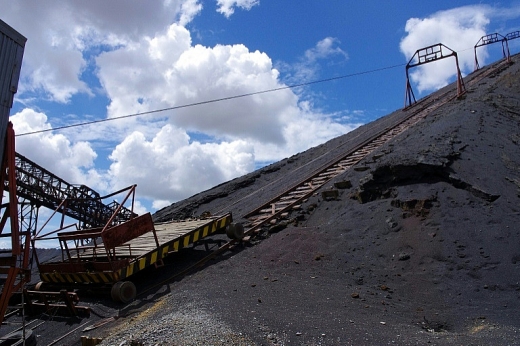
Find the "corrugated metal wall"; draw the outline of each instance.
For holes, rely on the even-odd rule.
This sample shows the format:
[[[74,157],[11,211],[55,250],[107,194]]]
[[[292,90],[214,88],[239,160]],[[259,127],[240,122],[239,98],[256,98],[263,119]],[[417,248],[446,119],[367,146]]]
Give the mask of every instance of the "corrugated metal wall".
[[[17,90],[26,38],[19,33],[0,19],[0,159],[3,160],[3,156],[5,143],[5,138],[7,127],[9,120],[9,115],[13,102],[13,98]]]

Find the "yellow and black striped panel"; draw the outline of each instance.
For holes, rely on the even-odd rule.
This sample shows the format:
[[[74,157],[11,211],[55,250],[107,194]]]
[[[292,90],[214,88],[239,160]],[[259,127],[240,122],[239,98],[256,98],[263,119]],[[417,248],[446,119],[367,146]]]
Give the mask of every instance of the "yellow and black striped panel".
[[[204,225],[197,228],[182,236],[164,244],[158,248],[134,260],[126,267],[114,272],[88,272],[66,273],[60,273],[56,271],[47,273],[39,273],[42,281],[51,283],[62,284],[86,283],[101,284],[110,284],[124,279],[156,263],[166,257],[169,252],[174,252],[208,236],[226,227],[232,220],[231,213],[220,218],[210,221]]]
[[[88,272],[66,273],[61,273],[54,271],[56,272],[44,273],[40,273],[40,277],[43,282],[62,284],[88,283],[101,284],[107,284],[116,282],[120,280],[118,273],[110,272]]]
[[[182,248],[187,247],[191,244],[208,236],[227,226],[227,225],[233,221],[230,213],[218,219],[216,219],[182,236],[164,244],[158,248],[133,261],[126,267],[116,272],[121,280],[134,274],[149,266],[156,264],[160,260],[167,256],[168,253],[177,251]]]

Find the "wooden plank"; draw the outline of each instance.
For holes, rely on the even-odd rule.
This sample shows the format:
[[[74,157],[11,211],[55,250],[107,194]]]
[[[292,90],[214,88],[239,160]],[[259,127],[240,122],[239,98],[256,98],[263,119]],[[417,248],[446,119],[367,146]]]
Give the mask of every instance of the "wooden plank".
[[[153,231],[154,227],[150,213],[146,213],[121,224],[107,229],[101,233],[105,248],[111,249],[123,244],[148,232]]]

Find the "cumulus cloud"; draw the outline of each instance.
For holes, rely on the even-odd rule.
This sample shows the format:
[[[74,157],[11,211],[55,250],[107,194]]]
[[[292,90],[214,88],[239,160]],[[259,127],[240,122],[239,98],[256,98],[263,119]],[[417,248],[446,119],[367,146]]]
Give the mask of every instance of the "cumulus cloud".
[[[173,24],[165,35],[156,37],[152,40],[140,42],[140,48],[128,47],[102,54],[98,57],[99,77],[111,100],[109,107],[110,117],[161,108],[180,106],[284,87],[278,80],[278,71],[272,68],[271,60],[266,54],[258,51],[251,52],[243,45],[205,47],[200,45],[192,46],[189,33],[184,27]],[[266,93],[242,98],[174,110],[170,118],[172,123],[192,131],[197,131],[222,138],[239,138],[246,137],[280,144],[284,142],[282,125],[279,117],[290,108],[296,106],[297,98],[290,90],[282,90],[275,93]]]
[[[114,189],[136,183],[145,196],[158,201],[156,207],[187,197],[200,191],[254,170],[254,150],[251,144],[240,140],[232,142],[212,143],[202,144],[198,142],[189,142],[190,138],[182,129],[176,128],[168,124],[163,127],[152,140],[147,140],[141,132],[134,132],[115,148],[110,157],[113,162],[110,168],[109,173],[115,183]]]
[[[298,97],[279,80],[279,72],[273,68],[271,60],[264,52],[251,51],[242,44],[212,46],[192,45],[189,30],[173,23],[165,33],[156,35],[153,39],[145,38],[128,46],[100,54],[96,60],[99,78],[111,101],[108,108],[109,116],[113,117],[156,109],[179,107],[169,113],[168,124],[152,136],[141,131],[134,132],[118,145],[111,156],[113,162],[110,169],[112,180],[125,184],[134,181],[160,204],[175,200],[251,171],[255,161],[270,162],[286,157],[349,131],[359,124],[343,125],[335,122],[325,114],[313,111],[309,103],[299,102]],[[339,55],[346,60],[346,54],[337,45],[337,39],[326,38],[304,54],[308,66],[325,57]],[[187,133],[203,133],[217,143],[200,144]],[[188,107],[182,106],[247,94],[255,95]],[[254,93],[273,89],[282,89],[275,92]],[[150,176],[160,177],[151,181]]]
[[[85,184],[95,188],[104,188],[100,183],[102,180],[100,175],[94,168],[94,161],[97,155],[89,143],[84,141],[72,142],[62,134],[53,134],[49,132],[27,136],[17,137],[16,142],[16,151],[50,171],[54,173],[58,172],[60,177],[72,184]],[[47,116],[43,113],[26,108],[10,117],[15,133],[23,133],[49,129],[50,127],[47,121]]]
[[[79,93],[92,94],[91,87],[81,79],[88,63],[83,53],[87,50],[102,46],[111,48],[127,44],[138,38],[145,36],[153,37],[156,32],[163,29],[174,17],[184,25],[189,22],[202,8],[197,0],[168,0],[149,2],[133,1],[130,6],[126,0],[116,0],[108,2],[100,0],[84,1],[75,0],[64,2],[46,2],[18,1],[2,8],[2,18],[12,24],[16,23],[16,29],[28,38],[26,45],[21,87],[20,91],[44,92],[49,100],[64,103],[69,102],[72,96]]]
[[[338,55],[344,59],[348,59],[348,54],[341,49],[341,48],[337,46],[340,42],[337,38],[330,37],[326,37],[325,39],[319,41],[316,46],[310,49],[305,52],[305,57],[309,63],[314,62],[319,59],[325,59],[331,56]]]
[[[333,138],[349,132],[362,125],[361,123],[340,123],[331,118],[330,115],[320,113],[313,110],[307,101],[302,101],[299,105],[299,109],[285,115],[284,120],[287,125],[283,127],[283,134],[287,144],[284,146],[278,146],[274,144],[265,142],[254,142],[255,152],[255,156],[258,161],[268,163],[288,157],[296,153],[302,152],[311,147],[319,145]]]
[[[217,0],[217,4],[218,6],[217,11],[222,14],[228,18],[234,13],[235,7],[238,7],[246,10],[250,10],[254,5],[259,5],[260,1],[258,0]]]
[[[23,22],[23,27],[16,27],[35,43],[26,49],[24,60],[24,76],[18,96],[37,97],[36,91],[43,91],[54,103],[68,103],[80,92],[94,98],[102,94],[108,101],[106,116],[110,118],[168,108],[178,108],[161,114],[133,117],[82,128],[74,128],[62,133],[48,132],[17,138],[18,151],[71,183],[85,184],[103,193],[138,183],[138,195],[152,200],[155,209],[251,171],[260,162],[271,162],[286,157],[349,131],[359,124],[340,124],[329,115],[313,109],[311,102],[305,102],[281,81],[279,73],[266,52],[252,51],[242,44],[213,46],[193,45],[190,31],[184,26],[203,9],[198,0],[166,0],[150,3],[115,1],[109,3],[98,1],[70,1],[65,4],[49,2],[44,6],[37,2],[21,1],[8,8],[8,17]],[[327,37],[302,54],[299,68],[313,73],[322,61],[346,61],[347,57],[336,39]],[[66,119],[55,115],[50,122],[51,111],[41,112],[37,106],[26,108],[12,117],[17,133],[34,132],[85,114],[67,115]],[[249,9],[259,1],[218,1],[224,15],[230,15],[235,7]],[[221,99],[212,103],[186,106]],[[36,12],[41,22],[31,17]],[[101,162],[108,162],[103,168],[97,165]]]
[[[474,67],[474,60],[473,47],[480,38],[485,35],[492,9],[487,6],[478,5],[461,7],[445,11],[438,12],[426,18],[412,18],[408,20],[405,27],[406,35],[401,41],[400,46],[401,51],[409,60],[417,50],[440,42],[458,53],[459,64],[461,69],[464,73],[472,72]],[[410,79],[415,83],[420,92],[435,90],[449,83],[456,74],[455,60],[453,58],[444,60],[414,68],[411,72]],[[487,57],[486,50],[481,50],[479,58],[484,62]]]
[[[285,77],[285,81],[290,84],[297,84],[310,81],[317,79],[320,69],[320,65],[323,61],[330,65],[331,64],[339,65],[348,61],[348,53],[339,47],[341,43],[337,38],[331,37],[327,37],[317,42],[315,46],[306,50],[303,55],[299,58],[297,63],[292,64],[280,63],[280,67],[286,75]]]

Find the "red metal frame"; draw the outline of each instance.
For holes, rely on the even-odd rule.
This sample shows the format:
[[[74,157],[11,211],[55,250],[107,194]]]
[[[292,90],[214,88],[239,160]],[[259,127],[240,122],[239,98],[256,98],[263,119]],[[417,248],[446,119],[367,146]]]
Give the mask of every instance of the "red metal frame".
[[[0,258],[2,274],[8,274],[0,298],[0,323],[3,322],[10,298],[14,292],[21,291],[24,285],[30,281],[30,262],[29,258],[30,252],[31,233],[30,230],[21,233],[18,216],[18,201],[16,191],[15,160],[15,136],[12,123],[10,121],[7,128],[6,141],[4,149],[2,166],[0,174],[0,201],[3,201],[3,195],[6,190],[3,182],[7,181],[8,202],[0,206],[4,209],[2,218],[0,222],[0,235],[3,237],[10,237],[12,246],[10,256]],[[10,222],[10,231],[4,233],[8,217]]]
[[[102,198],[112,197],[127,191],[122,202],[118,204],[111,216],[102,227],[81,229],[75,224],[65,226],[64,224],[67,213],[67,206],[76,199],[64,199],[49,218],[43,225],[32,240],[33,248],[36,248],[35,241],[57,239],[60,245],[62,253],[62,259],[63,261],[66,257],[69,263],[80,262],[80,254],[88,250],[94,251],[95,257],[100,256],[104,257],[108,262],[110,267],[114,270],[120,266],[121,259],[118,259],[114,248],[122,244],[130,238],[136,237],[148,231],[153,231],[156,244],[158,247],[158,240],[153,227],[152,219],[149,213],[139,216],[133,212],[134,206],[136,185],[132,185]],[[45,227],[57,213],[61,213],[60,228],[42,235],[40,235]],[[130,198],[131,197],[130,220],[120,220],[120,214],[125,204]],[[64,231],[70,227],[75,227],[74,231]],[[40,262],[35,254],[35,259],[38,266],[40,266]]]
[[[502,48],[503,56],[509,64],[511,60],[508,43],[508,39],[505,37],[497,33],[483,35],[474,47],[475,65],[475,71],[480,68],[477,55],[477,48],[483,46],[500,42],[502,43]]]
[[[426,47],[422,48],[416,51],[406,66],[406,87],[404,108],[407,108],[417,102],[411,86],[409,76],[409,69],[418,66],[429,63],[446,58],[455,57],[457,73],[457,97],[461,97],[466,92],[458,61],[457,53],[443,44],[439,43]]]
[[[513,40],[519,38],[520,38],[520,31],[515,31],[513,32],[509,33],[504,37],[509,41]]]

